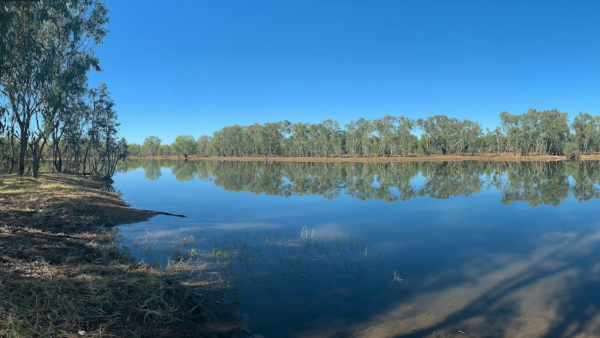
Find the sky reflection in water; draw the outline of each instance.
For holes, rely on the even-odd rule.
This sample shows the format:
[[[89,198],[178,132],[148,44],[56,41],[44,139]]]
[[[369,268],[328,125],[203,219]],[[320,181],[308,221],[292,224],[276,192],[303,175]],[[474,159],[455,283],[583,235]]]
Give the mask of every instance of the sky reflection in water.
[[[428,336],[453,337],[459,330],[472,337],[590,337],[600,333],[600,299],[598,295],[600,223],[597,216],[599,163],[406,163],[384,164],[223,162],[129,161],[115,179],[115,186],[133,207],[187,215],[184,219],[159,216],[145,223],[121,227],[121,233],[134,254],[142,258],[146,244],[157,258],[169,256],[172,245],[191,235],[201,250],[226,249],[232,267],[224,272],[242,302],[241,312],[248,314],[250,329],[267,337],[417,337]],[[300,238],[304,226],[310,238]],[[236,260],[236,251],[246,258]],[[396,272],[403,281],[393,281]]]

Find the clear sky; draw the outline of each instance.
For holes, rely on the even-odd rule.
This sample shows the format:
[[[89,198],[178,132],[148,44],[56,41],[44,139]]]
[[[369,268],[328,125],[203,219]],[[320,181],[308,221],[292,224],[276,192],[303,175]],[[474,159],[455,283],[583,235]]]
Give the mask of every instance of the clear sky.
[[[137,0],[106,0],[110,13],[109,35],[96,51],[104,71],[90,75],[92,85],[105,81],[117,106],[122,134],[131,142],[142,143],[146,136],[156,135],[169,145],[177,135],[209,135],[227,125],[284,121],[317,123],[329,118],[344,124],[362,117],[369,119],[378,118],[388,114],[416,118],[440,114],[479,121],[485,128],[499,125],[498,113],[505,111],[520,115],[532,107],[541,110],[557,108],[574,116],[581,111],[600,116],[600,1],[466,0],[380,0],[185,0],[175,1]]]

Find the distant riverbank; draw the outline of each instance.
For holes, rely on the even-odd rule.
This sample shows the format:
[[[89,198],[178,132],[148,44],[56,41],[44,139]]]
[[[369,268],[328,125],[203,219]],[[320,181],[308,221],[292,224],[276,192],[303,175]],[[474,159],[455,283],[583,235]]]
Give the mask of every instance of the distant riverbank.
[[[266,157],[209,157],[189,156],[188,160],[236,161],[260,161],[281,162],[358,162],[381,163],[404,162],[434,162],[457,161],[484,161],[515,162],[538,161],[542,162],[557,161],[567,161],[567,156],[552,156],[548,155],[534,156],[516,156],[509,154],[504,155],[490,154],[478,154],[474,155],[430,155],[398,157],[373,157],[369,158],[359,157]],[[157,156],[153,157],[129,157],[133,159],[161,159],[184,160],[183,156]],[[581,155],[580,160],[584,161],[589,160],[600,160],[600,155]]]

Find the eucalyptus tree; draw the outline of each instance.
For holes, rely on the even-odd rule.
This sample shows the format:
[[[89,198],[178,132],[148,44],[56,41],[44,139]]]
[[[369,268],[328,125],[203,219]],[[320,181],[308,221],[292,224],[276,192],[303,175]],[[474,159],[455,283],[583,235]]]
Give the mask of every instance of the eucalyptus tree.
[[[465,119],[459,123],[460,129],[458,139],[455,144],[455,149],[458,153],[462,153],[468,151],[472,154],[474,154],[478,148],[479,141],[482,135],[482,128],[478,123]]]
[[[440,147],[440,141],[441,137],[438,135],[439,133],[436,127],[435,117],[431,117],[426,119],[418,118],[417,123],[418,127],[422,130],[421,139],[421,146],[423,149],[424,153],[428,155],[432,153],[436,148]]]
[[[64,125],[62,137],[53,137],[53,160],[54,166],[60,173],[62,170],[62,155],[66,153],[66,161],[67,167],[74,165],[75,169],[78,173],[82,163],[81,159],[83,156],[83,147],[89,139],[86,135],[90,125],[92,114],[92,107],[90,102],[84,97],[75,102],[70,108],[70,122]],[[55,130],[53,134],[58,133]]]
[[[508,151],[507,150],[507,145],[508,143],[506,135],[503,134],[501,129],[499,128],[501,127],[497,127],[492,131],[488,131],[487,135],[489,135],[490,144],[490,152],[500,153]]]
[[[400,116],[396,119],[397,125],[394,136],[395,144],[391,149],[393,151],[392,156],[395,152],[396,148],[400,155],[405,156],[408,154],[413,152],[417,145],[417,137],[411,133],[416,126],[415,121],[405,117]]]
[[[170,156],[175,154],[174,150],[172,145],[162,144],[161,144],[158,151],[158,155],[161,156]]]
[[[25,156],[29,142],[34,160],[34,175],[37,174],[38,157],[53,130],[60,127],[60,123],[67,121],[71,102],[85,91],[87,70],[99,68],[99,62],[93,52],[94,48],[101,43],[107,32],[105,25],[108,20],[107,11],[103,2],[98,0],[74,0],[67,2],[55,0],[46,0],[35,2],[4,2],[0,4],[3,14],[1,28],[0,43],[3,47],[2,54],[0,78],[0,93],[3,97],[1,101],[8,102],[8,113],[15,119],[18,129],[15,134],[19,139],[19,174],[23,176],[25,164]]]
[[[117,127],[121,124],[117,122],[117,114],[114,109],[115,103],[110,97],[105,84],[101,83],[99,87],[99,96],[101,107],[101,119],[100,128],[103,138],[105,154],[104,159],[106,162],[106,166],[110,172],[114,172],[113,168],[115,163],[114,157],[110,155],[117,153],[114,148],[119,148],[119,144],[115,139],[117,132]]]
[[[131,143],[129,144],[128,145],[128,152],[130,156],[144,156],[143,151],[143,149],[141,145],[135,143]]]
[[[260,156],[262,153],[262,126],[258,122],[246,127],[246,138],[244,141],[250,149],[250,153],[247,155],[256,156]]]
[[[506,150],[513,153],[514,155],[518,156],[523,153],[521,136],[523,133],[521,126],[521,121],[520,116],[509,113],[505,111],[500,114],[502,132],[506,137]]]
[[[237,156],[252,156],[254,149],[254,145],[250,134],[248,131],[248,126],[238,126],[238,136],[240,140],[240,145],[237,150]]]
[[[227,156],[227,155],[224,148],[225,142],[225,137],[223,129],[216,131],[213,134],[212,141],[210,145],[210,152],[216,156]]]
[[[345,125],[346,129],[346,152],[352,157],[356,157],[359,152],[359,150],[361,139],[358,128],[357,122],[352,121]]]
[[[284,136],[285,129],[288,128],[290,123],[287,121],[276,123],[266,123],[262,126],[260,143],[263,154],[265,158],[270,157],[276,156],[280,155],[282,143]]]
[[[178,156],[181,155],[185,158],[196,153],[197,148],[197,144],[193,136],[189,135],[181,135],[176,137],[175,141],[173,142],[172,147],[175,152]]]
[[[543,153],[551,155],[563,155],[563,145],[568,141],[570,128],[568,122],[568,114],[554,109],[547,111],[542,111],[540,114],[540,127],[544,146]]]
[[[340,145],[339,145],[341,141],[339,135],[340,130],[337,122],[330,119],[328,119],[317,125],[316,126],[316,143],[317,149],[316,153],[324,157],[328,157],[337,150],[340,149]]]
[[[225,147],[232,156],[241,156],[244,148],[243,140],[244,128],[236,124],[232,126],[223,128],[226,136],[225,139]]]
[[[395,142],[394,138],[395,130],[395,117],[387,115],[382,118],[373,120],[373,129],[376,136],[375,146],[376,150],[376,155],[382,157],[386,156],[391,152],[387,150],[389,150]]]
[[[600,145],[600,119],[594,117],[588,113],[580,113],[574,119],[571,125],[571,127],[574,132],[573,138],[575,143],[577,144],[578,150],[583,154],[593,153]]]
[[[162,140],[156,136],[150,136],[146,138],[145,138],[144,142],[142,145],[142,151],[144,156],[149,156],[153,157],[157,155],[159,149],[162,142]]]
[[[363,157],[372,157],[374,149],[374,144],[372,136],[374,129],[372,121],[361,118],[357,122],[357,127],[360,138],[361,148],[361,152]]]
[[[308,155],[309,139],[309,131],[308,124],[299,122],[290,126],[291,134],[289,146],[290,147],[289,152],[290,156],[294,156],[303,157]]]
[[[85,126],[85,136],[82,141],[86,144],[85,150],[82,161],[84,174],[88,173],[87,169],[88,159],[91,159],[90,164],[91,170],[88,172],[96,171],[98,167],[98,163],[97,158],[99,157],[98,153],[101,145],[100,136],[101,136],[99,131],[101,122],[101,105],[98,99],[98,90],[92,89],[87,92],[90,99],[90,105],[87,107],[88,111],[87,122]]]
[[[518,115],[514,115],[504,112],[499,115],[502,121],[501,125],[507,140],[508,148],[513,151],[516,155],[526,154],[531,155],[559,155],[563,154],[563,146],[568,141],[569,135],[568,115],[557,110],[538,111],[534,109],[529,109],[526,114]]]
[[[88,91],[92,102],[90,113],[89,125],[87,129],[87,144],[83,162],[83,168],[85,173],[88,158],[91,162],[90,170],[106,179],[110,178],[116,172],[116,167],[119,161],[127,157],[127,144],[124,138],[117,137],[119,123],[117,121],[117,114],[115,110],[115,104],[111,97],[106,84],[100,82],[99,87]]]
[[[319,156],[319,148],[318,144],[319,140],[319,136],[320,130],[318,125],[316,124],[309,124],[308,127],[308,153],[310,157],[315,157]]]
[[[373,122],[364,118],[360,118],[356,121],[352,121],[346,125],[346,135],[345,139],[347,151],[349,152],[352,157],[358,156],[366,157],[370,157],[374,148],[374,144],[372,135],[374,131]]]
[[[439,151],[446,155],[449,147],[449,124],[448,117],[444,115],[438,115],[424,119],[418,119],[417,124],[422,132],[422,138],[424,139],[425,153],[430,154],[435,151]]]
[[[211,137],[206,135],[203,135],[198,138],[197,143],[197,153],[199,156],[204,157],[209,156],[210,152],[209,146],[212,139]]]

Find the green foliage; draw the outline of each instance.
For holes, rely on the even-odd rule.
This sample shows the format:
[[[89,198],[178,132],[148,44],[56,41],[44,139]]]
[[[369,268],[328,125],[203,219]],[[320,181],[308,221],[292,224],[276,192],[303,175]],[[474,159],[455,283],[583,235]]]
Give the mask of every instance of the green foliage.
[[[142,152],[143,156],[149,156],[153,157],[157,155],[162,141],[158,137],[154,136],[150,136],[145,139],[143,144],[142,147]]]
[[[201,135],[197,141],[197,151],[196,151],[199,156],[204,157],[209,156],[211,152],[210,145],[212,138],[206,135]]]
[[[128,144],[129,149],[128,147],[129,155],[132,156],[143,156],[142,148],[143,147],[138,144],[134,143],[130,143],[132,144]]]
[[[530,109],[526,114],[520,115],[513,115],[506,112],[501,113],[502,127],[507,139],[507,149],[517,155],[562,155],[564,143],[568,140],[569,134],[568,115],[557,110],[543,111],[538,111],[534,109]]]
[[[101,44],[107,33],[108,12],[102,0],[75,0],[68,1],[3,2],[0,6],[0,105],[0,139],[3,133],[10,142],[10,149],[3,148],[3,157],[8,157],[11,163],[18,163],[18,174],[24,174],[26,156],[31,156],[34,164],[32,175],[37,176],[39,164],[43,156],[52,158],[53,168],[60,172],[66,167],[74,171],[94,172],[103,176],[110,176],[119,160],[128,155],[127,144],[116,136],[118,124],[114,104],[104,83],[95,89],[88,89],[87,74],[89,70],[100,70],[99,60],[94,54],[95,47]]]
[[[477,123],[467,120],[460,121],[455,118],[449,118],[444,115],[438,115],[424,119],[418,119],[417,124],[423,133],[421,144],[426,154],[436,153],[445,155],[450,154],[461,154],[474,152],[481,135],[481,126]]]
[[[72,114],[78,104],[78,99],[86,94],[87,71],[91,69],[99,69],[99,61],[94,55],[93,48],[101,43],[107,32],[105,25],[108,21],[107,11],[103,2],[95,0],[79,0],[71,3],[56,1],[24,2],[6,2],[2,4],[2,18],[0,40],[2,51],[0,59],[0,101],[10,103],[2,111],[2,115],[7,114],[18,127],[19,143],[19,174],[24,174],[24,162],[28,144],[32,143],[34,161],[37,162],[49,138],[57,146],[65,134],[64,130],[67,124],[73,123]]]
[[[212,137],[203,134],[195,143],[191,136],[181,137],[173,145],[172,151],[159,150],[160,155],[175,154],[196,154],[200,156],[247,157],[370,157],[383,157],[406,156],[418,154],[438,155],[511,154],[516,156],[527,155],[567,155],[573,158],[573,154],[591,154],[600,152],[600,117],[594,117],[586,113],[580,113],[569,127],[567,114],[557,110],[539,111],[531,108],[526,114],[514,115],[507,112],[500,113],[501,125],[492,130],[488,129],[484,132],[478,123],[468,120],[460,120],[442,115],[438,115],[424,119],[413,120],[402,116],[398,117],[387,115],[379,119],[369,120],[363,118],[347,123],[342,130],[337,122],[330,119],[314,124],[300,122],[293,124],[287,121],[242,126],[238,125],[229,126],[215,132]],[[577,153],[568,143],[570,139],[576,143]]]
[[[174,150],[172,145],[160,145],[159,149],[158,150],[158,155],[161,156],[170,156],[175,154]]]
[[[574,119],[571,126],[574,132],[573,139],[577,147],[580,154],[590,154],[597,150],[600,145],[600,117],[594,117],[587,113],[579,113]],[[569,153],[574,152],[570,148]]]
[[[197,144],[193,136],[187,135],[181,135],[177,136],[172,146],[174,151],[178,156],[180,155],[186,158],[190,155],[196,154],[197,148]]]
[[[577,143],[573,141],[569,141],[565,143],[564,148],[564,153],[570,161],[571,160],[575,160],[579,159],[580,153],[580,149]]]

